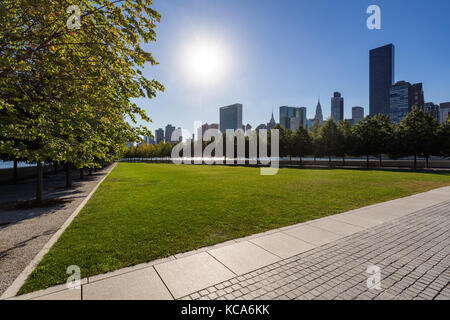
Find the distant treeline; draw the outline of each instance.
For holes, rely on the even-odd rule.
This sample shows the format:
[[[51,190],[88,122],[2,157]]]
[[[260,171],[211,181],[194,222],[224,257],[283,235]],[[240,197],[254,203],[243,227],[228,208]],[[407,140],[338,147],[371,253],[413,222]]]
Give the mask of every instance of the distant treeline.
[[[427,159],[431,156],[450,157],[450,117],[445,124],[439,125],[435,119],[421,110],[414,109],[398,124],[392,123],[389,117],[381,114],[373,117],[367,116],[352,127],[345,121],[336,122],[332,119],[325,122],[321,125],[316,121],[309,130],[299,127],[296,131],[284,130],[278,125],[273,129],[279,129],[279,157],[328,157],[331,164],[331,157],[341,157],[345,162],[345,157],[365,157],[369,166],[369,156],[378,157],[381,165],[383,154],[392,159],[396,159],[410,156],[414,156],[414,168],[417,168],[417,158],[421,157]],[[128,148],[125,154],[125,158],[147,158],[170,157],[173,145],[169,143],[162,143],[155,145],[144,145]],[[244,138],[246,143],[245,156],[249,157],[249,136]],[[224,134],[223,154],[226,155],[226,139]],[[268,152],[270,156],[270,130],[268,136]],[[203,141],[203,150],[208,145],[212,141]],[[194,156],[194,147],[192,146],[190,156]],[[234,143],[235,153],[237,143]]]

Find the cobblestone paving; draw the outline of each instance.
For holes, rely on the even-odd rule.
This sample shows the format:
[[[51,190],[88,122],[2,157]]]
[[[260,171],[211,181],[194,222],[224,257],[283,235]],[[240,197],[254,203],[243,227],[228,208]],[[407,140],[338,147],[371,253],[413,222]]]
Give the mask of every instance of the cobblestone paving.
[[[436,299],[450,300],[450,201],[448,201],[358,233],[298,255],[194,293],[182,299],[301,299],[358,299],[362,300],[377,299],[425,300]],[[367,279],[372,275],[366,272],[369,265],[377,265],[381,270],[381,290],[367,288]]]

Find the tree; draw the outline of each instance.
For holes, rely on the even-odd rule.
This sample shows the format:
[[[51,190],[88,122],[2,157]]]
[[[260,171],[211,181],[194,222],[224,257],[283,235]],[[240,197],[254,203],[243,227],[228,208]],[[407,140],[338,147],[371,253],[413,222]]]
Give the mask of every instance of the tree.
[[[446,122],[441,124],[437,132],[437,136],[436,140],[437,142],[438,140],[439,144],[436,149],[435,154],[443,157],[448,158],[450,157],[450,117],[449,115]]]
[[[311,135],[312,141],[312,151],[314,158],[314,164],[316,161],[316,157],[320,157],[323,156],[323,151],[320,144],[319,139],[319,135],[320,125],[318,120],[315,120],[313,124],[309,130]]]
[[[384,153],[388,153],[389,149],[387,145],[387,141],[390,134],[390,121],[388,117],[384,115],[378,115],[374,117],[367,116],[356,124],[352,129],[352,131],[355,141],[355,154],[366,156],[366,167],[369,168],[369,155],[378,156],[380,159],[380,166],[381,164],[381,155]]]
[[[345,156],[348,155],[352,154],[352,151],[354,146],[353,142],[353,138],[350,124],[346,121],[344,120],[340,120],[337,125],[340,133],[338,137],[340,138],[338,151],[336,155],[342,157],[343,161],[343,165],[345,166]]]
[[[66,24],[68,16],[65,9],[74,3],[64,0],[7,0],[0,3],[2,13],[0,43],[0,95],[0,152],[36,163],[38,177],[37,200],[42,200],[42,188],[38,185],[42,178],[42,161],[73,163],[78,168],[99,166],[103,162],[110,161],[119,155],[126,141],[140,141],[140,136],[151,134],[144,126],[134,127],[128,121],[136,125],[138,116],[145,121],[150,121],[144,110],[131,101],[135,98],[146,97],[151,98],[164,87],[155,80],[148,80],[143,76],[142,69],[145,63],[157,64],[152,55],[141,48],[141,42],[156,41],[155,26],[160,20],[160,15],[150,7],[151,0],[83,0],[77,1],[82,13],[82,24],[79,30],[69,29]]]
[[[379,156],[379,164],[382,168],[382,154],[388,154],[389,150],[390,150],[389,145],[391,143],[393,135],[393,125],[388,115],[381,114],[377,114],[373,119],[376,123],[377,128],[374,132],[376,136],[375,139],[379,142],[375,144],[374,154]]]
[[[328,156],[329,160],[329,165],[331,168],[331,156],[338,154],[340,146],[340,142],[342,141],[341,132],[339,131],[335,121],[331,119],[327,121],[320,127],[319,132],[318,141],[320,146],[324,153],[324,155]]]
[[[436,120],[428,114],[426,114],[421,110],[413,107],[411,111],[407,114],[405,118],[401,120],[399,127],[401,138],[405,144],[408,154],[414,156],[414,169],[417,170],[417,157],[420,156],[428,158],[433,152],[433,144],[436,140],[436,136],[438,129],[438,125]]]
[[[302,162],[302,157],[304,157],[307,155],[311,154],[312,150],[312,139],[310,135],[306,129],[302,126],[300,126],[295,132],[293,135],[292,139],[293,149],[293,155],[299,157],[300,157],[300,162]]]

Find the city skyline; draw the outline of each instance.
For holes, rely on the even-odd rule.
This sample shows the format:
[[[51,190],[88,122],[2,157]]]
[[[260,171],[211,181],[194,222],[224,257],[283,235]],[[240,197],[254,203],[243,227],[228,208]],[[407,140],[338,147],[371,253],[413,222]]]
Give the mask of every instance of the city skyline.
[[[146,124],[152,132],[168,123],[172,123],[192,131],[194,121],[218,122],[218,107],[234,103],[243,103],[243,122],[254,126],[267,122],[273,109],[275,118],[279,119],[278,106],[307,106],[307,119],[313,119],[318,96],[320,96],[325,120],[331,114],[329,99],[334,91],[340,91],[345,99],[344,118],[351,118],[351,107],[361,105],[369,115],[369,50],[393,42],[396,47],[396,80],[404,80],[412,83],[423,82],[426,102],[442,103],[450,100],[447,89],[450,85],[445,77],[450,71],[447,61],[450,44],[438,36],[438,31],[450,28],[444,14],[450,9],[450,4],[445,1],[436,1],[432,6],[416,1],[377,2],[382,12],[382,30],[368,30],[366,25],[368,1],[350,1],[339,3],[324,1],[301,3],[297,1],[286,1],[280,4],[264,0],[261,6],[270,10],[263,10],[250,1],[208,2],[200,0],[163,2],[156,0],[154,5],[162,13],[162,20],[158,27],[160,41],[150,46],[150,50],[161,64],[149,70],[149,77],[160,79],[167,89],[153,100],[137,100],[138,105],[146,109],[153,122]],[[184,70],[180,65],[187,42],[205,38],[211,39],[222,44],[225,51],[232,56],[233,63],[229,68],[229,74],[208,86],[200,86],[185,77]],[[428,22],[415,31],[414,40],[409,35],[411,13]],[[332,28],[327,28],[322,22],[329,19],[334,22]],[[164,12],[176,11],[176,19]]]

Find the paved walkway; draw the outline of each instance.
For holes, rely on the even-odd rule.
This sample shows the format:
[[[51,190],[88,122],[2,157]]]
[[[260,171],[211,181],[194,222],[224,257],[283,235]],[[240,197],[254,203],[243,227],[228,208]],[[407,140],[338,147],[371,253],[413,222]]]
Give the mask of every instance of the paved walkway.
[[[14,209],[13,205],[23,201],[32,200],[35,194],[35,179],[28,179],[20,181],[16,184],[0,184],[0,297],[29,264],[67,220],[76,209],[111,168],[95,172],[90,176],[86,175],[83,180],[79,180],[77,172],[73,172],[73,188],[65,188],[65,172],[59,171],[57,175],[50,173],[44,176],[44,199],[57,199],[67,201],[59,205],[39,208],[21,209]]]
[[[395,200],[244,238],[187,253],[84,279],[80,289],[69,289],[62,285],[18,297],[18,299],[450,299],[450,186],[417,195]],[[373,265],[380,268],[381,289],[367,289],[367,279],[371,276],[366,269]]]

